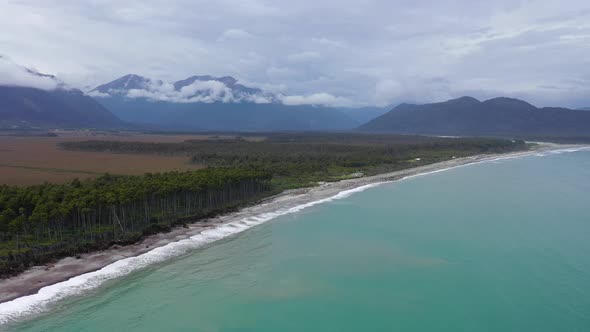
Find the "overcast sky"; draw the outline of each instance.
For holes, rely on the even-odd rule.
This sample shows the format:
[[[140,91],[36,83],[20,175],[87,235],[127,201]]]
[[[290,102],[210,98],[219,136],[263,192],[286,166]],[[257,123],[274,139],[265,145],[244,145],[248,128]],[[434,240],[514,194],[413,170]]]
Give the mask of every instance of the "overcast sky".
[[[0,4],[0,54],[17,63],[56,75],[71,85],[83,88],[105,83],[129,73],[165,80],[176,80],[199,74],[235,76],[241,83],[304,98],[310,96],[336,105],[382,105],[403,102],[431,102],[467,95],[483,99],[500,95],[523,98],[539,106],[590,106],[590,1],[586,0],[492,0],[422,1],[302,0],[292,1],[250,0],[195,0],[165,1],[141,0],[54,0],[2,0]]]

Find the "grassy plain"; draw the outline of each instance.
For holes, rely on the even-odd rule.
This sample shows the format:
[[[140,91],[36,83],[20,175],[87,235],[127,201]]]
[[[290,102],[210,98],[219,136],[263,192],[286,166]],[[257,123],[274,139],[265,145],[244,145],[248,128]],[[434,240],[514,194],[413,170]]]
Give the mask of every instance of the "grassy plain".
[[[186,140],[197,140],[210,139],[210,135],[156,135],[125,133],[107,133],[82,131],[80,132],[57,132],[58,137],[44,137],[5,135],[0,135],[0,184],[23,186],[41,184],[45,182],[58,183],[66,183],[75,178],[83,179],[96,177],[105,173],[124,175],[141,175],[148,172],[152,173],[177,170],[192,170],[202,168],[201,165],[188,162],[187,158],[182,156],[168,156],[152,154],[145,154],[73,151],[66,150],[60,147],[59,143],[89,140],[109,140],[142,142],[175,143],[182,142]]]
[[[238,137],[230,134],[190,135],[157,135],[118,133],[77,132],[71,133],[60,132],[44,137],[4,136],[0,138],[0,181],[21,186],[0,186],[0,275],[12,275],[31,265],[108,247],[113,244],[132,243],[151,233],[168,230],[174,225],[229,211],[243,204],[251,204],[261,198],[289,189],[314,186],[321,182],[328,182],[402,170],[468,156],[527,150],[527,145],[521,141],[479,138],[448,138],[340,133],[288,133],[242,134]],[[106,173],[122,175],[141,175],[145,173],[160,173],[140,176],[99,176]],[[43,182],[66,183],[22,187]],[[199,169],[205,167],[209,168],[191,172],[167,172]],[[77,182],[73,178],[96,178]]]
[[[396,171],[404,169],[477,154],[501,153],[526,149],[525,142],[500,139],[480,138],[450,138],[400,135],[373,135],[354,133],[265,133],[265,139],[255,139],[262,134],[243,133],[240,137],[223,136],[213,136],[209,139],[188,139],[181,142],[157,142],[88,140],[62,143],[61,147],[75,151],[134,153],[140,155],[187,156],[193,164],[214,167],[243,167],[263,170],[273,175],[273,185],[279,190],[311,186],[323,181],[336,181],[348,178]]]

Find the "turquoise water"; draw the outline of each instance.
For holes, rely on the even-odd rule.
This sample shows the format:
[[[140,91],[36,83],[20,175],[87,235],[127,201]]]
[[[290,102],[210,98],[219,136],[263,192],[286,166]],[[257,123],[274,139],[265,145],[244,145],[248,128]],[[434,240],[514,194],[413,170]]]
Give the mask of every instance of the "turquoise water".
[[[20,331],[345,331],[590,331],[590,151],[513,159],[463,167],[380,186],[344,199],[312,207],[299,213],[283,216],[231,238],[160,265],[151,267],[111,282],[80,297],[59,302],[50,312],[13,328]]]

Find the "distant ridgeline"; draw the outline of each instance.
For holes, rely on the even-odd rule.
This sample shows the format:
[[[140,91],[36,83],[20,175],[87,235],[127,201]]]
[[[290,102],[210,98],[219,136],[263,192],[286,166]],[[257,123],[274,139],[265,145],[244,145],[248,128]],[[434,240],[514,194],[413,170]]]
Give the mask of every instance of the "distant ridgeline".
[[[72,128],[84,128],[117,129],[128,126],[103,106],[80,90],[70,87],[53,75],[44,74],[15,64],[0,55],[0,65],[7,65],[17,72],[23,82],[16,82],[7,85],[4,81],[0,86],[0,128],[5,129]]]
[[[401,104],[389,112],[363,125],[359,129],[363,131],[376,132],[386,132],[408,134],[450,135],[457,136],[499,136],[522,137],[590,137],[590,112],[581,110],[552,107],[539,108],[520,100],[508,98],[496,98],[481,102],[469,96],[444,102],[420,105],[406,104]]]
[[[179,130],[224,131],[332,130],[352,129],[365,121],[361,114],[360,120],[355,120],[357,116],[353,109],[339,109],[314,105],[286,105],[276,96],[263,90],[242,85],[233,77],[194,76],[172,83],[167,83],[132,74],[129,74],[106,84],[97,87],[88,93],[123,120],[149,127]]]
[[[181,173],[174,172],[141,176],[117,176],[105,175],[94,180],[74,181],[66,185],[46,184],[24,188],[0,186],[0,277],[14,274],[34,264],[41,264],[60,257],[106,248],[115,243],[133,243],[145,235],[163,231],[190,218],[199,218],[236,208],[241,204],[255,200],[271,193],[269,174],[260,171],[231,168],[216,169],[212,168]]]
[[[114,115],[103,106],[90,97],[84,95],[82,91],[75,89],[70,90],[59,88],[50,91],[33,88],[25,87],[0,86],[0,127],[8,128],[29,127],[54,128],[56,127],[116,129],[125,125]]]
[[[86,95],[80,90],[69,87],[53,75],[48,75],[26,68],[14,65],[21,75],[27,76],[31,84],[36,81],[37,87],[33,87],[18,85],[0,85],[0,128],[54,128],[58,127],[115,129],[123,127],[124,123],[118,118],[92,98]],[[6,64],[5,60],[0,56],[0,64]]]
[[[193,76],[174,82],[165,82],[131,74],[99,86],[86,93],[68,86],[54,76],[22,68],[22,72],[31,78],[44,81],[44,88],[0,85],[0,129],[91,128],[117,130],[122,129],[184,131],[235,131],[244,132],[309,131],[351,131],[357,128],[361,131],[404,134],[459,136],[495,136],[532,139],[567,138],[584,141],[590,141],[590,113],[586,107],[575,110],[556,107],[539,108],[520,100],[501,97],[481,102],[471,97],[464,97],[444,102],[419,105],[402,104],[387,112],[390,107],[328,107],[310,97],[286,96],[243,85],[234,77]],[[319,100],[333,101],[334,96],[320,94]]]

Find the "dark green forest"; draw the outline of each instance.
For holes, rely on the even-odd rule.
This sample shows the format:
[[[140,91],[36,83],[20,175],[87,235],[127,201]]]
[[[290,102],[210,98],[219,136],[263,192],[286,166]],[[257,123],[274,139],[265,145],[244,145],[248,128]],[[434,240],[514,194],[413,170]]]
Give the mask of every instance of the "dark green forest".
[[[435,138],[411,136],[348,134],[293,134],[269,134],[265,139],[249,140],[239,137],[227,139],[192,140],[179,143],[158,143],[96,140],[63,143],[62,148],[77,150],[122,153],[182,155],[187,157],[187,162],[208,166],[200,171],[174,172],[138,176],[104,175],[94,179],[82,181],[75,180],[67,184],[46,184],[28,187],[0,186],[0,276],[15,274],[32,265],[46,263],[58,258],[106,248],[115,244],[127,244],[136,242],[146,235],[169,230],[174,226],[194,221],[232,210],[283,190],[316,185],[318,181],[331,181],[398,170],[471,155],[500,153],[528,149],[524,141],[478,138]]]
[[[442,138],[418,136],[388,135],[305,133],[278,133],[269,135],[263,140],[247,140],[240,137],[228,139],[190,140],[179,143],[161,143],[95,140],[63,143],[64,148],[76,150],[104,152],[179,155],[187,156],[192,163],[214,167],[244,167],[250,169],[262,170],[273,175],[272,184],[279,189],[287,189],[314,185],[319,181],[334,181],[349,178],[353,174],[371,175],[398,170],[481,153],[491,154],[526,149],[526,144],[522,141],[487,138]]]
[[[270,174],[253,170],[229,168],[211,168],[202,170],[181,173],[175,172],[137,176],[123,176],[105,175],[96,179],[84,181],[75,180],[68,184],[46,184],[24,188],[18,187],[0,186],[0,275],[12,275],[33,264],[40,264],[56,258],[109,247],[114,244],[125,244],[135,242],[145,235],[168,230],[173,226],[192,220],[227,211],[271,193]]]

